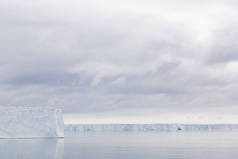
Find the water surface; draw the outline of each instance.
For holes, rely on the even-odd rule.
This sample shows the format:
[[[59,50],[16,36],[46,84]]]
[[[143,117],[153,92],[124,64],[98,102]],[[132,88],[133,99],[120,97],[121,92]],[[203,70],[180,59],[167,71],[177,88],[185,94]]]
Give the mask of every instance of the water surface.
[[[134,132],[121,132],[105,133],[94,132],[90,133],[79,133],[76,135],[67,133],[65,139],[24,139],[20,140],[14,139],[0,139],[0,158],[3,159],[161,159],[207,159],[237,159],[238,153],[238,133],[234,132],[175,132],[171,133],[151,132],[142,132],[138,133]]]
[[[237,159],[238,153],[238,133],[232,132],[202,132],[198,133],[194,132],[190,133],[185,132],[179,133],[180,132],[172,133],[160,133],[155,133],[88,133],[72,136],[65,140],[65,152],[64,159],[77,159],[81,158],[88,159],[153,159],[199,159]]]

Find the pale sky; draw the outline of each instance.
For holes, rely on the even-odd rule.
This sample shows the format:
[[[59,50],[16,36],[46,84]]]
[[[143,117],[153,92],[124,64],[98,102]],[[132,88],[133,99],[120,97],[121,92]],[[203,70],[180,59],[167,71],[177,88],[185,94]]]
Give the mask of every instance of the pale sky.
[[[190,121],[189,115],[196,116],[194,122],[203,119],[231,122],[238,122],[238,32],[238,2],[234,0],[89,0],[85,1],[79,0],[0,0],[0,106],[50,106],[62,108],[68,121],[91,122],[95,120],[115,122],[139,122],[143,121],[154,122],[178,120],[182,119]],[[225,113],[226,119],[222,117]]]

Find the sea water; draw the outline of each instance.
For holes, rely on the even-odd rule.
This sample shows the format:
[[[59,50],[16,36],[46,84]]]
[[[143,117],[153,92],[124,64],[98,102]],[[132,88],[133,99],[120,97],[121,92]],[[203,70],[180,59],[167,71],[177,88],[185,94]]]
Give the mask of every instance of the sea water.
[[[236,159],[238,155],[238,132],[138,132],[114,132],[112,133],[108,132],[104,133],[96,132],[87,133],[67,134],[64,139],[6,139],[0,140],[0,158],[3,159],[160,159],[206,159]]]

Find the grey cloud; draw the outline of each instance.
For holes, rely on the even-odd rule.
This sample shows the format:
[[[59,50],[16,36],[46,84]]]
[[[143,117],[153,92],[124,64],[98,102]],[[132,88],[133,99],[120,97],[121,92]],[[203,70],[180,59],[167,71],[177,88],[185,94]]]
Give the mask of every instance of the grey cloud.
[[[215,35],[214,42],[211,47],[209,56],[208,61],[208,62],[213,63],[224,63],[232,61],[237,61],[238,59],[238,48],[236,43],[238,32],[237,28],[238,24],[238,21],[236,24],[232,24],[233,26],[234,27],[227,26],[224,30],[220,31]]]
[[[142,108],[153,109],[168,107],[172,108],[199,107],[233,106],[238,103],[234,96],[236,92],[238,76],[232,68],[237,64],[226,65],[237,60],[237,47],[235,43],[237,38],[236,22],[233,18],[237,11],[235,6],[231,0],[229,3],[213,1],[203,2],[196,0],[188,2],[166,1],[104,1],[100,2],[92,0],[85,2],[74,1],[68,2],[63,0],[50,2],[43,0],[37,2],[29,0],[19,5],[20,1],[15,0],[11,2],[1,2],[0,27],[0,105],[13,105],[57,106],[63,108],[65,112],[91,113],[89,112],[119,111],[123,109],[138,109]],[[225,19],[227,25],[223,25]],[[218,8],[213,10],[212,6]]]

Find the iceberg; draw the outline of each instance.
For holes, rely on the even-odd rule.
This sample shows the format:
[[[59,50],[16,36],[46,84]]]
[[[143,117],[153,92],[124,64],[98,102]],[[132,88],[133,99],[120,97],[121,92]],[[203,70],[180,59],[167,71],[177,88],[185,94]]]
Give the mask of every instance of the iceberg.
[[[60,109],[41,107],[0,107],[0,138],[63,138],[64,136],[64,125],[62,113]]]
[[[45,139],[17,139],[11,140],[13,139],[8,139],[0,140],[0,158],[3,159],[63,159],[64,151],[64,139],[60,139],[56,138],[52,139],[47,139],[43,138]]]

